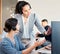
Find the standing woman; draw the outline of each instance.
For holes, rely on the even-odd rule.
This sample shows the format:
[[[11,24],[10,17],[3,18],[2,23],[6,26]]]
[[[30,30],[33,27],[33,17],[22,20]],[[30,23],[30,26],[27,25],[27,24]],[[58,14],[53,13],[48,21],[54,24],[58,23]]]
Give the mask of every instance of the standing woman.
[[[25,48],[21,42],[20,40],[15,34],[19,32],[19,27],[20,29],[17,19],[13,18],[10,18],[6,20],[5,25],[4,31],[7,32],[6,35],[2,40],[0,46],[0,54],[28,54],[36,47],[42,44],[43,42],[44,41],[40,42],[36,41],[33,45],[26,49]]]
[[[31,13],[31,7],[29,3],[25,1],[20,1],[16,4],[15,13],[15,18],[18,19],[19,24],[20,26],[20,30],[19,34],[18,34],[21,39],[24,40],[22,39],[28,40],[32,39],[34,34],[32,33],[34,25],[36,25],[36,26],[40,32],[44,34],[45,32],[46,34],[45,30],[40,24],[39,18],[37,17],[35,13]]]

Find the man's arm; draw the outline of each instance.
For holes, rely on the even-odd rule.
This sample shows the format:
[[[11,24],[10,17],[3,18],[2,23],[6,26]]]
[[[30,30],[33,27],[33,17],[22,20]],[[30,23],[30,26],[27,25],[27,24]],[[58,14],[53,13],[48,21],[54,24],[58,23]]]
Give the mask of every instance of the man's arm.
[[[50,35],[52,32],[52,30],[50,26],[49,26],[47,31],[47,35]]]

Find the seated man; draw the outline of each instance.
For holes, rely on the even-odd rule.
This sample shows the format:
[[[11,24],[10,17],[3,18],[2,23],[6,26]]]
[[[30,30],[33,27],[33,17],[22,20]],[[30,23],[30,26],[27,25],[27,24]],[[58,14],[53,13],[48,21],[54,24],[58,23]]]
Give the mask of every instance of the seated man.
[[[47,32],[47,34],[40,34],[38,31],[36,34],[37,37],[45,37],[46,41],[42,46],[47,45],[48,45],[48,41],[50,44],[51,40],[51,28],[48,24],[48,23],[47,19],[44,19],[40,22],[42,22],[42,26],[44,27]]]

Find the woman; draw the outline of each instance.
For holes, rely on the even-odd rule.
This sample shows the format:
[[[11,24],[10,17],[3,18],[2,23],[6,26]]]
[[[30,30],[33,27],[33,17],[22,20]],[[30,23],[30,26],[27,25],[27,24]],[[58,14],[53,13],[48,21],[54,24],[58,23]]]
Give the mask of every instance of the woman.
[[[6,20],[5,25],[4,31],[7,32],[6,35],[2,40],[1,44],[1,48],[0,49],[1,49],[0,53],[3,54],[28,54],[36,47],[42,44],[43,42],[44,41],[40,42],[37,42],[39,41],[34,42],[34,44],[28,48],[26,49],[23,45],[20,40],[15,34],[17,34],[18,33],[20,28],[19,29],[19,25],[17,19],[13,18],[10,18]]]
[[[29,3],[25,1],[20,1],[16,4],[15,13],[15,18],[18,19],[20,27],[20,31],[19,34],[18,34],[21,39],[26,39],[27,40],[32,39],[33,41],[33,37],[35,37],[33,35],[35,34],[32,33],[34,25],[36,25],[38,29],[41,33],[46,33],[45,30],[40,24],[39,18],[37,17],[35,13],[31,13],[31,7]]]

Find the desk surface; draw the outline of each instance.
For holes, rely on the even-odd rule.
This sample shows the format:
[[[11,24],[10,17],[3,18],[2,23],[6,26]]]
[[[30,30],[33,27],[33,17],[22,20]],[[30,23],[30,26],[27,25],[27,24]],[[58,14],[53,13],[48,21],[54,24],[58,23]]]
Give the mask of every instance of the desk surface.
[[[44,48],[37,50],[38,53],[42,53],[51,54],[51,50],[48,50]]]
[[[31,54],[51,54],[51,50],[49,50],[44,47],[42,48],[34,51],[33,50]]]

